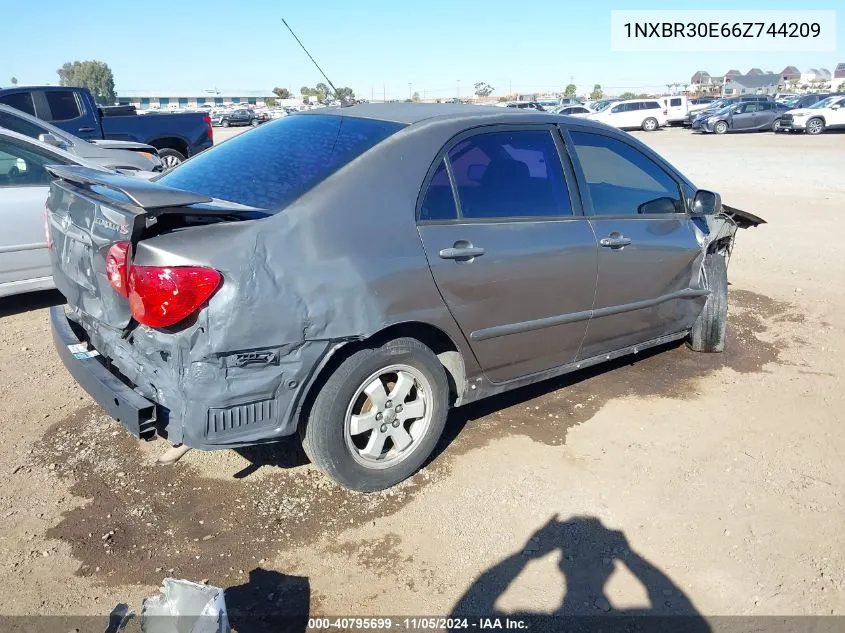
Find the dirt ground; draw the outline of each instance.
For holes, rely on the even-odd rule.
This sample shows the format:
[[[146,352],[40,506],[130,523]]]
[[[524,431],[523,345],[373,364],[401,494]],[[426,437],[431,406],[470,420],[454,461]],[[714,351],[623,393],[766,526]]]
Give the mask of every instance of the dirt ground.
[[[53,293],[0,301],[0,473],[0,562],[3,566],[2,614],[105,615],[119,601],[136,609],[167,574],[225,587],[238,629],[238,611],[323,615],[446,615],[450,613],[676,612],[712,615],[845,614],[845,504],[845,395],[845,260],[839,238],[845,206],[845,133],[816,137],[769,134],[700,136],[676,128],[638,136],[665,155],[701,187],[720,191],[726,203],[765,217],[768,225],[740,233],[731,263],[729,346],[723,355],[699,355],[677,345],[454,411],[434,462],[410,480],[384,493],[364,495],[343,491],[312,468],[295,444],[236,452],[190,453],[173,468],[152,465],[164,443],[138,443],[105,416],[69,376],[53,351],[45,307],[57,299]]]

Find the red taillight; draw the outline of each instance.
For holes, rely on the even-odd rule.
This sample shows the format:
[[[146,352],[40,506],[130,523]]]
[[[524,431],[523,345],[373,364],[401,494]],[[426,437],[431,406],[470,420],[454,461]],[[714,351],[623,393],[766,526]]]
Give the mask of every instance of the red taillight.
[[[125,297],[129,297],[129,291],[128,278],[131,243],[127,242],[117,242],[109,248],[106,258],[106,271],[107,277],[111,285],[117,293]]]
[[[211,117],[207,114],[203,119],[207,127],[208,138],[213,142],[213,127]]]
[[[140,323],[156,328],[168,327],[183,320],[195,312],[203,303],[207,301],[220,285],[222,278],[219,272],[213,269],[204,267],[172,267],[140,266],[132,265],[129,270],[128,284],[129,290],[129,302],[133,317]]]

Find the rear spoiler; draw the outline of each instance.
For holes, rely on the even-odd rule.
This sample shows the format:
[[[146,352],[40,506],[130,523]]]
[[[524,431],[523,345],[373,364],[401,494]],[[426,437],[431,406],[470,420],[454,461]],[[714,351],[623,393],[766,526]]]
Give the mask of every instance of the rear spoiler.
[[[98,186],[107,188],[125,195],[133,204],[146,210],[151,210],[214,202],[210,197],[157,184],[147,180],[80,166],[58,165],[45,166],[48,172],[58,179],[87,188]]]
[[[243,219],[253,219],[268,216],[266,210],[214,199],[208,196],[165,186],[141,177],[77,166],[57,165],[44,166],[49,173],[60,180],[88,190],[95,194],[93,187],[107,188],[126,196],[130,202],[109,201],[109,203],[122,207],[135,215],[139,215],[138,208],[143,209],[145,215],[154,217],[167,214],[178,215],[230,217],[237,216]],[[191,205],[209,204],[213,207],[198,208]]]

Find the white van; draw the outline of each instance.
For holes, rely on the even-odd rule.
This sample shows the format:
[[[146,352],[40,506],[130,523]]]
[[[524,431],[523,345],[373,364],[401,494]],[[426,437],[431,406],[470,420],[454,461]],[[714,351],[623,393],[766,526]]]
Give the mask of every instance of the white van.
[[[662,101],[667,112],[667,116],[668,124],[681,123],[685,120],[689,110],[689,101],[686,96],[676,95],[663,97]]]
[[[667,112],[659,98],[653,99],[638,99],[619,101],[597,112],[587,115],[586,118],[604,123],[620,129],[630,129],[637,128],[647,131],[653,131],[667,124]]]

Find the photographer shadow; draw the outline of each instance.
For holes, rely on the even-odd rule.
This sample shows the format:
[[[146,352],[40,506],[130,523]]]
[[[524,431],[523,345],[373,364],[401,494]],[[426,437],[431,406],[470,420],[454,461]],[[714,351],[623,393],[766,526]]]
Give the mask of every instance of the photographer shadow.
[[[610,631],[649,630],[709,633],[711,628],[681,589],[662,571],[632,549],[621,531],[607,529],[598,518],[581,516],[560,521],[555,517],[533,535],[523,548],[481,574],[455,605],[450,618],[497,618],[524,622],[530,631]],[[560,552],[559,569],[565,581],[566,592],[559,607],[551,612],[504,612],[496,608],[496,602],[531,561],[547,556],[556,550]],[[650,604],[647,608],[614,609],[605,592],[605,586],[613,573],[617,563],[624,565],[644,588]]]

